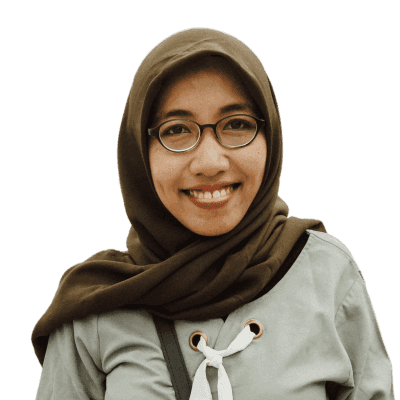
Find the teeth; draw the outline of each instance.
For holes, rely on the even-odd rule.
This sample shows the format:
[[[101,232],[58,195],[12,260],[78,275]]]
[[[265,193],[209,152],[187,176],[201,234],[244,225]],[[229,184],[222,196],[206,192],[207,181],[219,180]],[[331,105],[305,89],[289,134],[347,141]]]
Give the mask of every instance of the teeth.
[[[204,192],[200,190],[189,190],[189,195],[196,198],[201,199],[216,199],[221,197],[225,197],[233,191],[233,187],[231,185],[220,190],[216,190],[211,193],[210,191],[206,191]]]
[[[213,198],[219,198],[221,195],[219,191],[217,190],[215,190],[212,195]]]

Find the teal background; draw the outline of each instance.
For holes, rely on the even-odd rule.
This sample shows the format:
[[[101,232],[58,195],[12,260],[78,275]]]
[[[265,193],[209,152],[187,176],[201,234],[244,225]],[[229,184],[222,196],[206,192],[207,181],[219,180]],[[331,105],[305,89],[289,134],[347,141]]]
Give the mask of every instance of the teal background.
[[[327,230],[349,248],[363,274],[385,344],[393,365],[394,388],[400,387],[400,326],[397,322],[399,268],[400,192],[398,188],[400,128],[399,118],[400,64],[398,53],[400,32],[397,1],[273,1],[219,2],[207,0],[190,4],[186,1],[151,2],[111,1],[74,0],[63,2],[17,0],[2,3],[0,10],[1,63],[0,86],[0,171],[2,184],[0,237],[2,290],[0,303],[3,326],[1,330],[3,391],[22,399],[35,398],[41,371],[30,343],[30,335],[34,325],[49,305],[63,271],[101,250],[111,248],[125,251],[129,227],[119,187],[116,155],[119,126],[133,76],[146,54],[164,38],[183,29],[201,27],[218,29],[237,37],[249,46],[261,60],[272,82],[280,109],[283,130],[284,150],[280,196],[289,206],[291,216],[322,219]],[[56,266],[50,260],[61,260]]]

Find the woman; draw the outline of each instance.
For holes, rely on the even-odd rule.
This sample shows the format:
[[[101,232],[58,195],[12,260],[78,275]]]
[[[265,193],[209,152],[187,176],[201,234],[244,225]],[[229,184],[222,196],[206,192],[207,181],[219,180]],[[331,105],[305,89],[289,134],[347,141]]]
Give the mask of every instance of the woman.
[[[153,317],[157,315],[174,321],[179,343],[192,385],[190,399],[262,399],[267,398],[302,399],[352,399],[393,398],[391,365],[382,340],[362,277],[350,253],[342,243],[326,233],[321,221],[287,218],[289,208],[277,195],[282,163],[282,136],[278,109],[273,89],[259,60],[243,43],[228,35],[210,29],[192,29],[171,36],[156,47],[144,60],[135,77],[126,106],[121,126],[118,147],[120,181],[127,215],[132,225],[127,241],[128,252],[109,250],[98,253],[65,272],[52,304],[36,326],[32,337],[36,353],[43,368],[37,399],[65,398],[82,399],[172,399],[176,397]]]

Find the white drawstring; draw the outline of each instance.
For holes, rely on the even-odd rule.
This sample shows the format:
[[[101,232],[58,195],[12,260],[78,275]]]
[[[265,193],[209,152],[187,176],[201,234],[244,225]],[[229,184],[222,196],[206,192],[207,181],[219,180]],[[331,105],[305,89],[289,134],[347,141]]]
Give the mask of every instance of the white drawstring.
[[[200,365],[197,370],[195,375],[189,400],[212,400],[211,390],[206,375],[206,369],[207,365],[218,368],[218,400],[233,400],[232,389],[227,373],[222,363],[224,357],[245,349],[252,341],[256,333],[252,333],[248,324],[237,336],[228,347],[227,349],[217,351],[207,346],[203,337],[201,337],[197,347],[204,355],[206,358]]]

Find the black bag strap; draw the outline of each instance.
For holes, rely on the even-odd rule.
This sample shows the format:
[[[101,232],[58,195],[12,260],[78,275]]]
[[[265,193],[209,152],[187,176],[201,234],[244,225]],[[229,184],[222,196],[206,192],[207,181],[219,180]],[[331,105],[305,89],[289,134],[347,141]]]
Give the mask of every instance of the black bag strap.
[[[189,400],[190,395],[191,393],[192,383],[187,370],[179,344],[173,321],[159,316],[153,315],[153,318],[161,344],[162,349],[171,377],[172,384],[177,398],[179,400]]]

